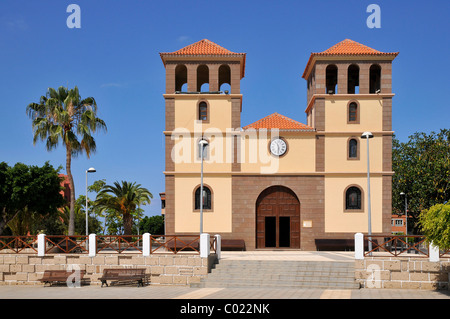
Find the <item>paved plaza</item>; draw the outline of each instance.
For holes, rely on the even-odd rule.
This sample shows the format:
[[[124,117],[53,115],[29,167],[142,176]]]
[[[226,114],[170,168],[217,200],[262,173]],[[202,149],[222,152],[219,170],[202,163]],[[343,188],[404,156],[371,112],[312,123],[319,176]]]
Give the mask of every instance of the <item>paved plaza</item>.
[[[152,285],[144,287],[126,286],[118,286],[102,287],[98,285],[89,285],[76,288],[69,288],[65,286],[50,286],[0,285],[0,299],[133,299],[186,300],[227,299],[231,300],[248,299],[390,299],[450,299],[450,291],[442,291],[395,289],[303,289],[285,288],[281,289],[273,288],[193,288],[182,286],[160,286]],[[221,259],[250,260],[278,260],[329,261],[354,262],[354,252],[316,252],[294,251],[247,251],[245,252],[222,252]]]

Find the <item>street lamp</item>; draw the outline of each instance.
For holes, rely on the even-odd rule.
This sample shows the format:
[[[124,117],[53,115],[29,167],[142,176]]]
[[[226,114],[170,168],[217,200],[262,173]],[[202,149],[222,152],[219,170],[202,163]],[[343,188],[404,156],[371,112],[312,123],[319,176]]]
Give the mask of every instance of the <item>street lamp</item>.
[[[372,250],[371,233],[371,203],[370,182],[370,168],[369,147],[369,139],[373,138],[373,134],[370,132],[364,132],[361,136],[362,139],[367,139],[367,175],[368,195],[368,236],[369,234],[368,241],[368,249],[370,253],[368,254],[372,255],[371,250]]]
[[[95,173],[96,171],[96,169],[92,167],[87,170],[86,171],[86,236],[89,236],[88,231],[88,173]]]
[[[199,142],[201,161],[201,177],[200,196],[200,234],[204,233],[203,232],[203,169],[204,153],[204,149],[207,147],[208,143],[209,142],[203,139]]]
[[[407,232],[408,231],[407,226],[407,216],[408,210],[407,197],[406,193],[402,192],[400,194],[401,196],[405,196],[405,233],[406,237],[408,235]]]

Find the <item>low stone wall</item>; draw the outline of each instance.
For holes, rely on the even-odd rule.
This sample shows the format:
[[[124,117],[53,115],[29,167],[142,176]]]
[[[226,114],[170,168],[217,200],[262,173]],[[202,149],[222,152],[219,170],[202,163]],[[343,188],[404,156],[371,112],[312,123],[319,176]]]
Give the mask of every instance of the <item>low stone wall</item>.
[[[367,257],[363,260],[355,260],[355,278],[360,284],[362,288],[378,288],[440,290],[449,289],[450,271],[450,259],[444,259],[438,262],[431,262],[423,258],[396,258]]]
[[[41,257],[36,255],[16,254],[0,254],[0,285],[42,285],[38,280],[43,276],[45,270],[54,270],[77,269],[86,271],[85,279],[89,280],[91,285],[98,285],[102,283],[98,280],[102,275],[104,268],[146,268],[148,274],[151,274],[151,285],[188,285],[192,283],[200,282],[201,278],[207,275],[215,261],[215,255],[212,255],[208,258],[202,258],[198,255],[176,254],[178,255],[158,254],[153,254],[149,257],[145,257],[140,254],[133,254],[100,254],[94,257],[90,257],[82,254],[62,254],[48,255]]]

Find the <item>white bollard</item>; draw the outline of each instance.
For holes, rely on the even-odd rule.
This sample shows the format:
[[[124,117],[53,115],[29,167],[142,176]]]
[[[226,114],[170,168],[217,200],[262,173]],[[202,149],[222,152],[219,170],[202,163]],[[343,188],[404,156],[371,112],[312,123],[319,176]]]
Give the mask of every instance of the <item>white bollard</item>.
[[[354,245],[355,251],[355,259],[358,260],[364,260],[364,235],[361,233],[356,233],[354,236],[354,241],[355,241]]]
[[[209,256],[210,252],[210,234],[206,233],[202,233],[200,236],[200,257],[205,258]]]
[[[143,256],[150,256],[151,238],[151,234],[147,233],[144,233],[143,236]]]
[[[89,257],[95,257],[96,255],[96,234],[90,234],[89,237],[89,243],[88,241],[89,247]]]
[[[430,243],[429,246],[429,261],[432,262],[439,262],[440,259],[439,254],[439,247],[434,246],[433,243]]]
[[[46,245],[45,238],[46,234],[39,234],[37,238],[38,238],[38,256],[44,256],[45,254],[45,243]]]
[[[217,234],[215,236],[215,242],[216,248],[215,246],[217,258],[220,259],[221,257],[221,236]]]

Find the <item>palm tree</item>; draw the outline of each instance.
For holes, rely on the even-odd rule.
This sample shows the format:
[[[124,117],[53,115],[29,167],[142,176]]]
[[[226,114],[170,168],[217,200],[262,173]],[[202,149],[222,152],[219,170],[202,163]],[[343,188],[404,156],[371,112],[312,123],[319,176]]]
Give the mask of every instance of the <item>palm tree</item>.
[[[133,214],[143,205],[150,204],[153,195],[145,188],[139,184],[122,181],[121,184],[114,182],[114,185],[105,185],[101,191],[97,194],[96,203],[95,205],[101,210],[111,210],[116,212],[121,215],[123,219],[124,235],[132,235]]]
[[[39,103],[30,103],[27,107],[27,114],[32,120],[33,133],[34,133],[33,141],[34,145],[39,140],[45,141],[47,150],[49,151],[57,147],[60,141],[66,147],[66,170],[70,184],[70,215],[68,233],[70,235],[74,235],[75,229],[75,190],[73,178],[71,171],[71,159],[81,153],[85,152],[87,157],[96,150],[96,144],[92,134],[98,130],[106,130],[106,125],[104,121],[97,117],[97,105],[95,100],[92,96],[82,100],[77,87],[70,89],[61,86],[56,91],[53,87],[48,89],[46,96],[41,96]]]

